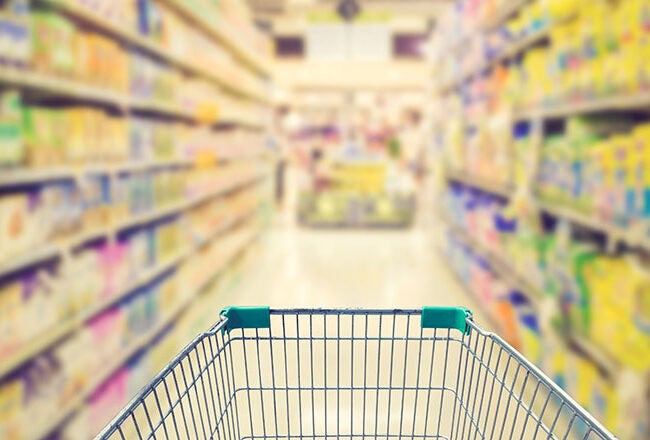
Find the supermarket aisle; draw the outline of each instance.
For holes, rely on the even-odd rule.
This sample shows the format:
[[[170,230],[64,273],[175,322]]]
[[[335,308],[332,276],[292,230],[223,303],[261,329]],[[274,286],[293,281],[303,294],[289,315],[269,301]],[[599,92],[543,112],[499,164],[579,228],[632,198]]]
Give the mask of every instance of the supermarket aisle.
[[[455,279],[436,251],[431,231],[420,227],[407,232],[365,231],[315,231],[300,229],[288,222],[280,222],[265,240],[262,254],[254,269],[243,278],[240,284],[223,296],[223,304],[243,305],[268,304],[274,307],[420,307],[424,305],[465,305],[474,310],[478,320],[485,323],[473,300]]]

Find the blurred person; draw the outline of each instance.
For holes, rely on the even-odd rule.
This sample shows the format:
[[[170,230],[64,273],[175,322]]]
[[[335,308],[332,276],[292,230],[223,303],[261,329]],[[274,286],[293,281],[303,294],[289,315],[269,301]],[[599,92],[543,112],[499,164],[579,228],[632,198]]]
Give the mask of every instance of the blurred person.
[[[424,157],[425,137],[424,131],[421,122],[422,118],[418,111],[412,110],[405,113],[403,125],[398,135],[403,163],[406,168],[413,174],[418,183],[422,183],[425,171]]]
[[[330,174],[322,147],[317,146],[312,149],[309,171],[312,177],[312,187],[315,192],[321,192],[327,190],[330,186]]]
[[[341,159],[345,160],[346,159],[358,158],[362,156],[364,152],[364,146],[361,140],[361,138],[356,130],[352,129],[348,133],[347,139],[343,142],[342,146],[341,155]]]

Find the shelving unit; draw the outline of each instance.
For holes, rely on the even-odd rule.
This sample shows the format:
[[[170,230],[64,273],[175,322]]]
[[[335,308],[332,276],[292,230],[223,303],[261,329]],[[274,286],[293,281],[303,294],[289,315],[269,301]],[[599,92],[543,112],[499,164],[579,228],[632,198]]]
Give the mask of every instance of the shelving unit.
[[[128,348],[114,357],[115,361],[111,363],[94,376],[93,380],[77,393],[77,397],[63,407],[55,417],[44,425],[37,428],[34,439],[44,438],[62,425],[67,418],[80,409],[95,391],[102,384],[139,351],[148,347],[159,334],[185,312],[197,296],[202,294],[212,280],[228,266],[236,257],[247,249],[258,237],[256,233],[238,249],[225,257],[224,263],[215,269],[214,276],[204,282],[186,299],[176,306],[173,312],[168,316],[164,318],[150,330],[131,343]]]
[[[492,59],[467,73],[461,77],[460,81],[451,84],[442,90],[448,91],[455,90],[464,83],[477,76],[495,67],[501,63],[516,57],[530,47],[542,42],[546,38],[547,38],[551,30],[551,27],[547,27],[531,34],[513,43]]]
[[[42,92],[69,99],[95,103],[115,108],[123,112],[132,111],[146,112],[192,122],[205,122],[194,112],[169,102],[150,101],[139,98],[133,98],[114,91],[108,90],[66,79],[30,71],[3,67],[0,71],[0,83]],[[216,124],[223,123],[250,126],[260,126],[262,122],[240,118],[223,120],[218,117],[210,123]],[[267,98],[255,97],[256,100],[267,103]]]
[[[262,60],[259,55],[250,50],[242,46],[236,36],[224,29],[225,23],[220,23],[216,26],[209,20],[205,17],[192,10],[193,9],[181,0],[163,0],[164,3],[173,8],[180,14],[190,21],[197,25],[228,49],[241,61],[260,74],[266,76],[270,75],[270,60]]]
[[[509,264],[505,258],[491,251],[462,229],[449,220],[446,220],[446,224],[452,232],[454,236],[479,255],[489,262],[491,268],[496,272],[497,276],[509,286],[516,289],[527,297],[535,307],[539,308],[543,298],[543,293],[531,285],[529,281]],[[601,371],[605,373],[611,380],[616,380],[620,367],[616,361],[612,360],[610,356],[605,353],[603,349],[597,346],[583,336],[570,334],[565,337],[568,344],[595,363]],[[491,319],[499,321],[492,317]]]
[[[120,164],[94,164],[83,166],[73,166],[49,168],[20,168],[5,170],[0,175],[0,189],[25,186],[47,182],[69,180],[75,180],[81,176],[90,175],[112,175],[132,173],[150,170],[169,168],[191,168],[197,165],[195,160],[179,158],[178,159],[143,161],[139,161]],[[226,157],[222,157],[217,161],[216,165],[229,162],[233,160]]]
[[[625,244],[629,248],[650,251],[650,241],[641,225],[626,226],[602,220],[597,216],[584,213],[574,206],[541,200],[532,188],[518,188],[501,185],[493,181],[457,170],[452,170],[446,174],[447,182],[455,182],[510,201],[516,191],[527,189],[522,195],[527,195],[529,204],[540,214],[545,214],[554,218],[568,221],[571,225],[593,231],[605,237],[608,253],[618,248],[618,244]],[[635,93],[620,93],[607,96],[579,99],[532,108],[511,108],[513,131],[516,124],[528,123],[531,146],[535,151],[531,155],[534,159],[529,172],[534,175],[539,165],[545,132],[548,128],[557,129],[557,121],[575,116],[599,113],[628,113],[637,118],[642,114],[650,115],[650,94],[646,91]],[[543,294],[503,256],[496,254],[450,220],[446,220],[450,233],[482,259],[488,262],[495,275],[509,286],[527,296],[543,316],[546,300]],[[550,37],[552,25],[515,43],[489,61],[466,72],[460,72],[456,79],[437,91],[441,99],[447,99],[451,93],[460,93],[459,87],[500,64],[515,59]],[[561,335],[569,350],[581,357],[588,360],[613,384],[617,384],[621,371],[625,366],[607,352],[607,347],[599,346],[575,331],[567,330],[567,334]],[[501,25],[530,1],[512,1],[504,3],[503,10],[497,11],[480,29],[485,32]],[[461,123],[467,124],[468,113],[461,111],[457,116],[463,119]],[[478,105],[473,109],[480,113],[482,108]],[[444,102],[455,103],[450,99]],[[575,20],[573,16],[566,20]]]
[[[157,0],[166,13],[185,23],[172,23],[177,31],[190,30],[199,34],[197,40],[204,38],[208,47],[223,48],[223,53],[208,62],[193,54],[177,51],[180,46],[156,41],[124,23],[109,19],[113,6],[107,0],[100,7],[75,0],[39,0],[29,3],[36,9],[48,9],[48,17],[63,16],[75,25],[75,38],[95,34],[101,39],[92,49],[113,40],[126,57],[138,57],[134,62],[151,63],[154,75],[167,75],[170,79],[187,82],[187,96],[177,99],[142,99],[114,89],[92,84],[75,77],[46,72],[68,71],[29,62],[5,63],[0,68],[0,84],[18,92],[23,105],[38,106],[63,103],[106,110],[113,117],[166,121],[189,128],[213,130],[219,143],[218,134],[230,130],[260,132],[247,134],[239,152],[236,145],[207,145],[202,148],[219,150],[216,158],[182,156],[181,140],[173,139],[177,149],[165,159],[111,163],[78,163],[32,169],[13,157],[0,168],[0,191],[20,200],[28,195],[38,197],[56,181],[78,186],[91,176],[105,176],[112,200],[118,178],[138,174],[144,180],[135,184],[155,186],[158,182],[152,175],[156,170],[182,171],[197,177],[201,192],[149,210],[117,218],[117,211],[110,213],[111,221],[82,218],[86,227],[71,236],[34,246],[25,253],[0,262],[0,279],[11,280],[32,274],[31,270],[52,261],[61,266],[74,259],[83,245],[94,259],[101,240],[112,247],[128,231],[142,229],[150,233],[159,220],[181,218],[190,211],[203,219],[203,210],[195,210],[213,200],[224,198],[224,204],[215,202],[215,208],[224,209],[224,220],[208,233],[205,225],[199,228],[207,235],[188,239],[181,250],[169,258],[157,257],[157,262],[147,269],[142,269],[125,285],[117,289],[102,282],[96,289],[110,288],[111,296],[94,295],[96,303],[73,307],[75,311],[14,349],[12,344],[4,345],[0,367],[0,383],[7,377],[11,382],[31,360],[49,352],[60,343],[78,335],[105,312],[119,307],[123,313],[125,300],[147,289],[167,274],[181,268],[190,269],[184,264],[216,249],[222,254],[191,283],[196,286],[191,292],[182,292],[182,301],[157,310],[155,325],[132,340],[124,350],[114,353],[69,402],[56,410],[46,421],[25,432],[29,438],[40,439],[52,437],[76,413],[83,409],[100,387],[135,356],[158,341],[162,334],[188,310],[192,304],[237,257],[248,250],[261,234],[258,218],[266,201],[262,185],[269,176],[267,157],[262,151],[270,104],[270,63],[258,48],[263,38],[244,26],[236,27],[221,17],[203,14],[185,0]],[[225,170],[224,163],[234,167],[228,179],[202,180],[202,171],[210,169],[217,173]],[[209,102],[195,102],[194,96],[204,86],[215,98]],[[259,138],[259,153],[248,154],[251,144]],[[140,96],[166,96],[160,93],[145,91]],[[128,157],[155,156],[147,150],[141,155],[133,153]],[[142,149],[157,147],[154,140],[147,144]],[[248,166],[244,161],[255,162],[258,166]],[[218,247],[221,239],[229,246]],[[32,163],[51,163],[46,159]],[[155,131],[161,124],[152,124]],[[215,6],[214,11],[226,10]]]
[[[575,115],[593,113],[608,111],[636,111],[634,110],[650,111],[650,93],[643,93],[630,95],[624,94],[579,101],[562,105],[551,106],[543,108],[526,110],[524,109],[516,110],[514,114],[515,121],[542,119],[564,118]]]
[[[574,224],[606,236],[610,249],[614,248],[617,243],[624,244],[631,248],[637,249],[641,249],[650,251],[650,238],[645,238],[634,228],[625,228],[621,226],[612,225],[598,219],[582,213],[569,207],[548,202],[534,198],[533,201],[538,210],[559,219],[565,219]],[[512,197],[514,190],[508,187],[499,185],[483,179],[473,177],[469,174],[455,171],[446,173],[449,181],[456,182],[475,188],[490,194],[497,195],[508,200]]]
[[[117,293],[58,325],[44,332],[23,348],[11,355],[0,364],[0,377],[4,376],[19,366],[51,346],[66,336],[79,329],[90,319],[118,302],[139,288],[149,284],[163,274],[178,266],[208,243],[217,239],[234,227],[251,217],[255,212],[247,212],[232,217],[214,230],[211,234],[193,245],[188,249],[169,259],[160,263],[145,271],[125,287],[120,289]]]
[[[514,190],[507,185],[498,184],[482,178],[473,176],[469,173],[457,170],[447,170],[447,178],[451,181],[465,184],[492,194],[498,195],[505,198],[510,198]]]
[[[534,306],[538,307],[543,295],[533,286],[528,281],[525,277],[521,275],[508,263],[506,258],[490,250],[469,234],[451,221],[447,220],[446,224],[452,231],[455,237],[461,240],[477,254],[489,261],[490,266],[498,275],[502,279],[510,286],[518,290],[527,297]]]
[[[517,14],[524,6],[528,4],[531,0],[508,0],[503,2],[501,6],[480,26],[485,31],[491,30],[503,24],[510,18]]]
[[[212,72],[205,69],[200,62],[188,61],[133,31],[124,28],[117,24],[103,18],[84,8],[65,0],[44,0],[49,6],[77,20],[103,32],[124,43],[144,51],[186,72],[200,76],[214,82],[226,90],[234,94],[268,104],[268,98],[255,91],[249,90],[237,84],[233,84],[229,79],[218,72]],[[223,37],[221,42],[228,41],[226,47],[241,58],[241,53],[248,53],[248,51],[240,47],[235,41],[236,37],[220,33]],[[185,16],[196,21],[199,14],[189,13],[189,6],[183,6],[182,1],[166,0],[166,3],[180,11],[186,11]],[[269,69],[265,66],[257,65],[256,69],[266,74]],[[202,27],[207,34],[215,35],[212,26],[208,28]],[[206,18],[200,18],[201,21],[207,23]]]
[[[110,238],[120,231],[144,224],[179,213],[212,199],[226,195],[241,188],[261,182],[265,179],[266,174],[258,174],[241,180],[201,196],[178,202],[170,206],[159,208],[152,212],[129,218],[103,229],[83,232],[58,245],[54,244],[47,245],[25,255],[11,259],[11,261],[0,264],[0,278],[39,263],[57,258],[89,241],[101,238]],[[0,378],[2,375],[2,370],[0,370]]]

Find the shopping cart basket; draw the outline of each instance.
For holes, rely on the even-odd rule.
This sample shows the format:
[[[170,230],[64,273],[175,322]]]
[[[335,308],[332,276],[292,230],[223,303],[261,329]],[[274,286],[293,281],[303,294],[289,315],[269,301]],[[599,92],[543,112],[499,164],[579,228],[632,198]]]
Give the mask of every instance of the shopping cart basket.
[[[102,439],[292,439],[363,438],[456,439],[614,439],[613,435],[533,365],[497,336],[481,329],[473,322],[471,312],[461,308],[425,308],[421,310],[271,310],[267,308],[230,308],[223,311],[220,320],[211,330],[197,338],[134,399],[98,437]]]

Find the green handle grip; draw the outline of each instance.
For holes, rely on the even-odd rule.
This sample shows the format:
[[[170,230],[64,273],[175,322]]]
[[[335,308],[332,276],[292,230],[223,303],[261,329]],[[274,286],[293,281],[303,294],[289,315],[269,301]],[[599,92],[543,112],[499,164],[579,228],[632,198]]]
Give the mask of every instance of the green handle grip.
[[[467,323],[467,318],[472,316],[472,313],[469,309],[460,307],[423,307],[421,319],[421,328],[430,328],[457,329],[465,334],[469,334],[469,326]]]
[[[466,334],[469,333],[469,327],[467,323],[467,318],[471,318],[472,314],[469,309],[460,307],[423,307],[421,318],[421,328],[429,328],[456,329]],[[225,325],[224,329],[228,331],[239,328],[270,328],[270,307],[229,307],[221,310],[221,315],[227,317],[227,321]]]
[[[238,328],[270,328],[270,307],[229,307],[222,310],[220,314],[228,318],[224,328],[229,331]]]

